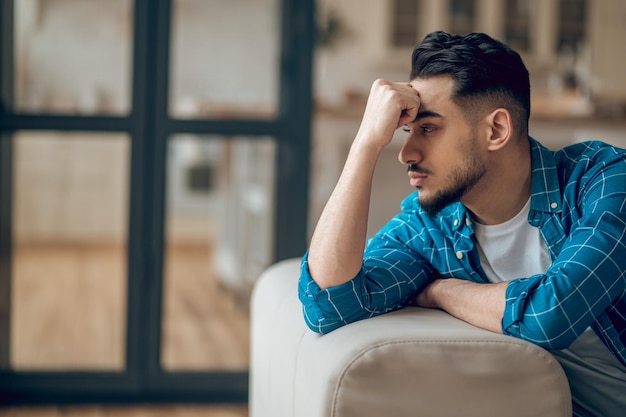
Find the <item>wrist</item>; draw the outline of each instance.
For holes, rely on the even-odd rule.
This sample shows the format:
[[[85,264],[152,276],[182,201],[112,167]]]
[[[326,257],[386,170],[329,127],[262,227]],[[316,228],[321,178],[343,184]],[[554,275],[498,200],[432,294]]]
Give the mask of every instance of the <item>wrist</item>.
[[[389,133],[383,133],[377,132],[373,129],[366,129],[360,128],[356,135],[351,147],[360,152],[365,152],[372,153],[376,155],[380,154],[385,147],[390,143],[393,137],[393,132]]]
[[[426,286],[418,295],[416,299],[416,304],[421,307],[430,308],[434,309],[437,308],[441,308],[438,302],[438,293],[444,279],[435,279]]]

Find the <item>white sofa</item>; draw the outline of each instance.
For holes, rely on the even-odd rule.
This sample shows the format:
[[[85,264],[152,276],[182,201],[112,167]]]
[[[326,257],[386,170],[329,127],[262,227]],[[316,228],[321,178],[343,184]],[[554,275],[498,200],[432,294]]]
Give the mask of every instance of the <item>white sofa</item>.
[[[410,416],[473,417],[572,417],[571,399],[567,380],[558,362],[546,350],[524,341],[478,329],[441,311],[412,307],[348,325],[325,335],[315,334],[306,327],[297,295],[299,259],[291,259],[276,264],[263,273],[254,289],[251,305],[252,322],[251,333],[250,417],[401,417]]]

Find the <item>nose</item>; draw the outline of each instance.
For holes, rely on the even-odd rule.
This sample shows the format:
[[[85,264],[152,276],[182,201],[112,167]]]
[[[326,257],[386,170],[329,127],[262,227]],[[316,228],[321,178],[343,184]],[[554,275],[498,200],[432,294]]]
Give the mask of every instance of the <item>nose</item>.
[[[409,135],[406,139],[400,151],[398,156],[398,160],[403,164],[409,165],[410,164],[416,164],[420,163],[423,159],[423,155],[417,144],[417,140],[413,138]]]

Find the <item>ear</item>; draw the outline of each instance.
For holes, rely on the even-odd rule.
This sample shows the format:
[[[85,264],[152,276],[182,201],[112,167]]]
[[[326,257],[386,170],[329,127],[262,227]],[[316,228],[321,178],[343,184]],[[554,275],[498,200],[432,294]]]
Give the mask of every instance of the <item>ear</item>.
[[[502,108],[497,108],[488,115],[486,120],[489,131],[489,135],[488,140],[489,140],[488,149],[492,151],[498,150],[505,146],[511,138],[513,134],[513,129],[512,120],[509,110]]]

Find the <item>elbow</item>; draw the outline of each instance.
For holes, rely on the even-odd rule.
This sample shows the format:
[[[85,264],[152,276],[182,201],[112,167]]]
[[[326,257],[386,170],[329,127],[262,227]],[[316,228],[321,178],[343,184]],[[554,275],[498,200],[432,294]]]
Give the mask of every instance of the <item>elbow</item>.
[[[558,350],[567,348],[594,320],[591,312],[580,311],[580,300],[572,297],[566,297],[568,289],[555,289],[554,281],[545,275],[539,275],[528,278],[510,281],[507,290],[507,302],[502,322],[502,329],[503,333],[532,343],[548,350]]]
[[[549,350],[558,350],[568,348],[575,339],[577,335],[571,327],[562,325],[562,323],[557,323],[546,320],[539,322],[535,320],[528,320],[528,322],[520,320],[503,329],[505,334],[519,338]]]
[[[319,334],[326,334],[346,324],[340,318],[335,315],[324,314],[315,306],[308,305],[304,304],[302,310],[305,323],[310,330]]]
[[[342,313],[345,315],[345,309],[339,302],[339,305],[334,302],[334,298],[330,295],[328,290],[322,290],[316,282],[308,275],[308,271],[303,268],[304,271],[300,277],[298,287],[298,297],[301,303],[303,316],[305,323],[310,330],[319,334],[326,334],[348,323]],[[341,293],[338,297],[341,299]]]
[[[568,348],[574,341],[582,331],[582,330],[578,333],[564,321],[555,320],[554,322],[549,322],[544,331],[545,333],[545,340],[540,346],[550,350],[559,350]]]

